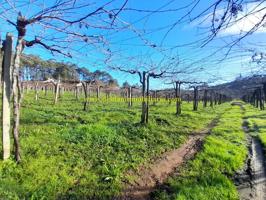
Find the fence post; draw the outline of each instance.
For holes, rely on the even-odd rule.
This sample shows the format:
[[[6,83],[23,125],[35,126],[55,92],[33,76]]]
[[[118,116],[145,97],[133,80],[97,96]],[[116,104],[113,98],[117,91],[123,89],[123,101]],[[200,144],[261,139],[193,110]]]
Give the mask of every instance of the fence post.
[[[4,47],[4,53],[2,69],[2,94],[3,92],[2,99],[2,142],[3,156],[3,160],[9,159],[10,155],[10,110],[11,90],[11,68],[12,48],[12,35],[9,33],[7,33],[5,42]]]

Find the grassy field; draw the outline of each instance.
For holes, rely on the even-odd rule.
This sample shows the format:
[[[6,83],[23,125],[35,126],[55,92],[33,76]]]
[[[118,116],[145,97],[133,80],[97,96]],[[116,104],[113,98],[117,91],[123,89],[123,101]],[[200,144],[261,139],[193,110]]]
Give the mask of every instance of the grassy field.
[[[203,128],[214,118],[230,106],[226,104],[218,106],[214,109],[210,108],[203,109],[201,104],[198,111],[193,113],[191,104],[183,103],[183,114],[179,117],[175,117],[175,102],[170,105],[160,103],[156,106],[150,106],[150,124],[145,126],[139,125],[140,115],[140,103],[135,103],[132,108],[128,108],[126,103],[91,103],[87,112],[82,111],[82,101],[76,101],[73,94],[65,93],[57,105],[53,105],[52,93],[45,97],[41,92],[39,102],[34,101],[34,93],[26,94],[22,105],[21,124],[20,130],[21,136],[22,155],[23,161],[17,166],[12,159],[6,162],[0,162],[0,199],[103,199],[107,199],[119,193],[124,181],[131,178],[123,175],[130,169],[134,169],[148,162],[165,151],[178,147],[187,137],[189,133]],[[213,142],[220,145],[220,142],[210,137],[207,144]],[[232,160],[232,167],[229,172],[237,167]],[[241,151],[240,162],[245,153]],[[231,151],[230,155],[236,151]]]
[[[243,167],[247,154],[247,149],[245,141],[246,140],[245,135],[242,129],[242,121],[243,113],[238,106],[231,106],[224,115],[223,114],[218,124],[212,131],[211,135],[206,138],[202,152],[199,153],[194,160],[190,161],[180,172],[179,176],[174,176],[167,181],[167,190],[161,190],[154,193],[155,199],[198,200],[234,200],[239,199],[237,190],[230,178],[234,173],[237,170]]]
[[[253,135],[259,138],[266,150],[266,110],[262,110],[262,111],[257,108],[252,107],[254,106],[249,105],[247,106],[246,107],[246,113],[245,117],[249,123],[249,128]]]

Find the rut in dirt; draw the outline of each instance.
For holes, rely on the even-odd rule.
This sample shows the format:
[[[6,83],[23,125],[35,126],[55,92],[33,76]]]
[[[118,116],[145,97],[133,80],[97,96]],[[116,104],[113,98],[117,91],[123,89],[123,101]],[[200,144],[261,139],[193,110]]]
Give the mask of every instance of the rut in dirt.
[[[164,183],[169,176],[175,172],[178,167],[179,167],[188,160],[194,157],[197,152],[201,149],[203,143],[203,139],[211,132],[212,128],[216,126],[220,118],[220,115],[213,119],[212,121],[208,126],[199,132],[190,135],[187,141],[183,144],[177,149],[165,153],[147,167],[141,167],[138,171],[138,175],[134,174],[137,172],[132,172],[132,175],[138,176],[134,183],[126,185],[124,190],[121,196],[114,198],[121,200],[146,200],[151,198],[150,195],[157,188]]]
[[[266,162],[265,157],[265,153],[262,145],[258,138],[250,135],[249,133],[250,133],[248,124],[247,120],[243,120],[243,129],[247,135],[248,139],[249,150],[249,154],[247,159],[245,168],[240,173],[236,175],[235,180],[239,194],[241,200],[265,200],[266,198],[266,168],[265,166]]]

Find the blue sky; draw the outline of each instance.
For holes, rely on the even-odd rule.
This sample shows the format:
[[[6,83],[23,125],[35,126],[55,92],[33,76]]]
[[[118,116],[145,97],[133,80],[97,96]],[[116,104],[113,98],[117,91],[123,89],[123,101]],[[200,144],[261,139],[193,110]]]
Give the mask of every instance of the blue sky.
[[[52,55],[46,50],[39,46],[25,49],[25,53],[35,54],[45,59],[53,58],[59,61],[69,61],[77,64],[81,67],[85,67],[92,71],[97,69],[109,71],[121,84],[126,80],[131,83],[138,83],[138,77],[134,75],[130,75],[112,70],[108,66],[110,64],[122,66],[125,68],[140,68],[140,63],[152,63],[156,66],[164,57],[174,57],[180,62],[175,68],[184,69],[190,69],[188,73],[180,74],[177,78],[184,80],[189,80],[206,81],[218,83],[232,80],[241,73],[243,75],[248,74],[255,66],[249,62],[252,54],[245,52],[245,48],[254,48],[254,44],[249,43],[261,43],[265,42],[265,32],[263,31],[253,35],[233,49],[232,56],[225,60],[221,61],[228,49],[219,49],[222,47],[237,34],[237,29],[244,24],[244,28],[249,26],[248,20],[238,26],[227,30],[202,49],[201,47],[200,39],[204,38],[208,33],[204,27],[208,26],[208,20],[203,24],[199,25],[200,19],[190,23],[188,20],[209,6],[212,1],[207,0],[203,0],[199,3],[194,11],[180,23],[173,27],[170,32],[166,35],[174,23],[188,12],[192,7],[176,10],[185,6],[194,1],[192,0],[185,1],[175,0],[129,0],[125,8],[129,8],[151,10],[167,10],[172,9],[173,11],[155,13],[145,12],[139,12],[128,10],[122,11],[119,15],[119,19],[116,20],[118,25],[130,24],[127,28],[119,31],[95,29],[92,28],[79,30],[77,26],[75,28],[85,34],[94,35],[102,35],[105,41],[105,45],[85,45],[81,42],[76,42],[69,46],[67,51],[74,55],[72,59],[66,58],[60,55]],[[57,36],[64,37],[64,34],[44,28],[40,25],[36,25],[28,28],[27,39],[30,40],[36,35],[45,36],[49,44],[49,38]],[[28,5],[20,7],[17,1],[9,1],[15,2],[14,7],[18,7],[14,12],[6,13],[6,17],[15,21],[17,11],[21,11],[27,17],[40,10],[40,6],[43,1],[39,1],[34,5]],[[87,13],[108,1],[98,0],[89,8],[79,10],[76,16],[82,16]],[[16,31],[1,18],[1,32],[2,39],[7,31],[13,32],[15,37]],[[163,83],[168,81],[164,80],[153,80],[151,85],[155,88],[159,88],[166,87]],[[113,53],[110,63],[107,65],[103,62],[107,59],[104,52],[109,48]],[[116,0],[106,8],[109,9],[120,7],[124,1],[120,0]],[[91,19],[92,23],[97,25],[97,19]],[[108,15],[103,15],[103,20],[108,20]],[[45,4],[46,7],[53,3],[53,0]],[[2,10],[10,5],[2,4]],[[156,48],[152,48],[151,45],[156,45]],[[28,2],[26,0],[18,2]]]

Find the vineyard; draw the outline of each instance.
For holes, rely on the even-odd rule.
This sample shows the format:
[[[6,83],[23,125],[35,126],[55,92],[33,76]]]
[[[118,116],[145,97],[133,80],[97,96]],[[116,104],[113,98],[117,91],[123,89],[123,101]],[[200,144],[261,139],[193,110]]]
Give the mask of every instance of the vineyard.
[[[242,127],[243,119],[248,119],[253,134],[257,134],[264,145],[265,141],[263,126],[265,122],[264,112],[258,114],[257,110],[248,105],[238,106],[233,106],[229,103],[218,105],[213,108],[200,106],[198,111],[192,111],[192,103],[182,102],[183,113],[177,118],[175,114],[175,104],[170,104],[163,102],[150,107],[150,122],[146,127],[139,123],[141,103],[135,103],[131,109],[126,102],[118,104],[109,102],[99,103],[95,102],[90,104],[89,112],[82,111],[82,100],[76,100],[75,95],[66,91],[59,100],[58,104],[54,105],[52,92],[40,92],[38,101],[35,100],[35,92],[30,90],[23,100],[21,118],[21,144],[23,161],[18,167],[14,161],[1,162],[1,199],[81,199],[85,198],[107,199],[127,195],[144,195],[133,192],[122,193],[128,187],[132,189],[136,180],[141,178],[142,172],[167,152],[177,149],[191,136],[195,137],[202,134],[205,143],[198,141],[196,150],[200,151],[195,158],[182,167],[178,168],[178,173],[173,166],[168,178],[159,177],[163,180],[162,186],[154,185],[152,190],[148,190],[155,199],[173,199],[176,195],[180,199],[198,199],[210,199],[214,195],[220,199],[237,199],[238,194],[232,178],[237,170],[243,168],[248,152],[247,139]],[[204,134],[203,129],[208,129]],[[216,122],[209,126],[215,120]]]
[[[18,170],[13,162],[4,163],[1,167],[4,173],[2,181],[7,182],[8,187],[15,183],[22,183],[18,193],[24,189],[25,194],[34,196],[38,199],[46,194],[48,199],[66,195],[72,196],[78,199],[85,195],[89,197],[106,197],[117,194],[121,189],[123,181],[128,181],[133,178],[124,176],[128,170],[136,170],[140,165],[144,165],[164,152],[178,147],[193,132],[203,128],[225,108],[220,108],[216,111],[209,108],[195,113],[191,111],[191,103],[184,103],[184,115],[177,120],[175,114],[175,105],[159,104],[151,108],[151,121],[148,126],[139,125],[140,112],[138,108],[140,104],[135,105],[129,109],[126,102],[121,105],[109,103],[105,104],[93,103],[87,113],[81,109],[81,102],[76,101],[74,94],[65,94],[58,106],[53,104],[51,93],[45,97],[42,93],[37,103],[33,92],[26,97],[22,106],[21,125],[21,144],[25,160]],[[23,173],[24,169],[31,169],[27,174]],[[9,195],[15,195],[12,187]],[[7,187],[2,191],[9,191]],[[16,168],[13,172],[12,166]]]
[[[2,0],[0,7],[0,107],[0,127],[1,131],[0,150],[0,200],[165,200],[266,200],[266,77],[265,68],[266,0],[190,0],[186,1],[168,0],[163,1],[123,0],[53,0],[49,1],[35,0]]]

